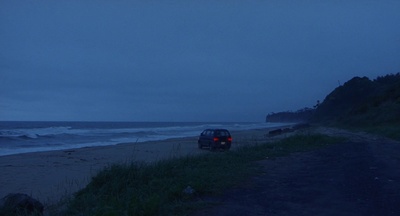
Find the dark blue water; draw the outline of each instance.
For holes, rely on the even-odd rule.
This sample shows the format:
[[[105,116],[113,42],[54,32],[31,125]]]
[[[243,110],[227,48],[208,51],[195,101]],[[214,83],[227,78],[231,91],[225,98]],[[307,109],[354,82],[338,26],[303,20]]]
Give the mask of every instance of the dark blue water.
[[[120,143],[153,141],[174,138],[197,136],[203,130],[207,128],[226,128],[230,130],[243,130],[272,127],[281,125],[278,123],[212,123],[180,122],[0,122],[0,156],[20,153],[79,148],[83,147],[113,145]]]

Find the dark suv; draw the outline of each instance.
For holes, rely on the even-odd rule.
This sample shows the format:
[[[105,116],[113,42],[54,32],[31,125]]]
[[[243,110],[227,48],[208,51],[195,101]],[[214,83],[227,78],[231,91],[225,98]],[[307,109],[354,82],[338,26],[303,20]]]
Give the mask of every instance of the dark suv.
[[[232,140],[232,138],[228,130],[224,129],[205,129],[200,135],[198,141],[198,146],[201,150],[203,147],[207,147],[211,150],[218,149],[216,148],[226,149],[230,149]]]

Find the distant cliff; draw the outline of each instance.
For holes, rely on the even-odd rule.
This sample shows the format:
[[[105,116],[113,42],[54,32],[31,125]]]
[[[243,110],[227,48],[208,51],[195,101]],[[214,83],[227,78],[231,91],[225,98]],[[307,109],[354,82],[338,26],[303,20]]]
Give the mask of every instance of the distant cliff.
[[[315,109],[309,108],[304,108],[294,112],[292,111],[281,112],[275,113],[271,113],[266,116],[266,122],[309,122],[313,115],[315,111]]]

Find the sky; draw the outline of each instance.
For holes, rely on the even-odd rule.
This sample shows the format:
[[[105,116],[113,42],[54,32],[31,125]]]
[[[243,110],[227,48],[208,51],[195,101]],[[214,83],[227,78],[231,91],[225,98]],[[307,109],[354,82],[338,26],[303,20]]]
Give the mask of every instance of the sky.
[[[274,112],[296,110],[314,105],[337,87],[355,76],[366,76],[371,79],[387,74],[400,72],[400,0],[333,0],[329,1],[309,0],[300,1],[278,0],[101,0],[0,0],[0,121],[146,121],[263,122],[267,113]]]

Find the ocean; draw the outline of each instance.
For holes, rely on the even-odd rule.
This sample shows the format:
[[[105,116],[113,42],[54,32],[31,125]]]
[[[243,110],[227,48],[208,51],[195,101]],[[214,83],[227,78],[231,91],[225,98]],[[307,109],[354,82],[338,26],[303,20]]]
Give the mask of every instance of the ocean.
[[[58,150],[96,146],[100,146],[115,145],[121,143],[133,143],[186,137],[197,136],[206,128],[225,128],[232,131],[275,127],[283,124],[277,123],[227,123],[171,122],[36,122],[32,121],[28,122],[16,121],[0,121],[0,156],[31,152]]]

